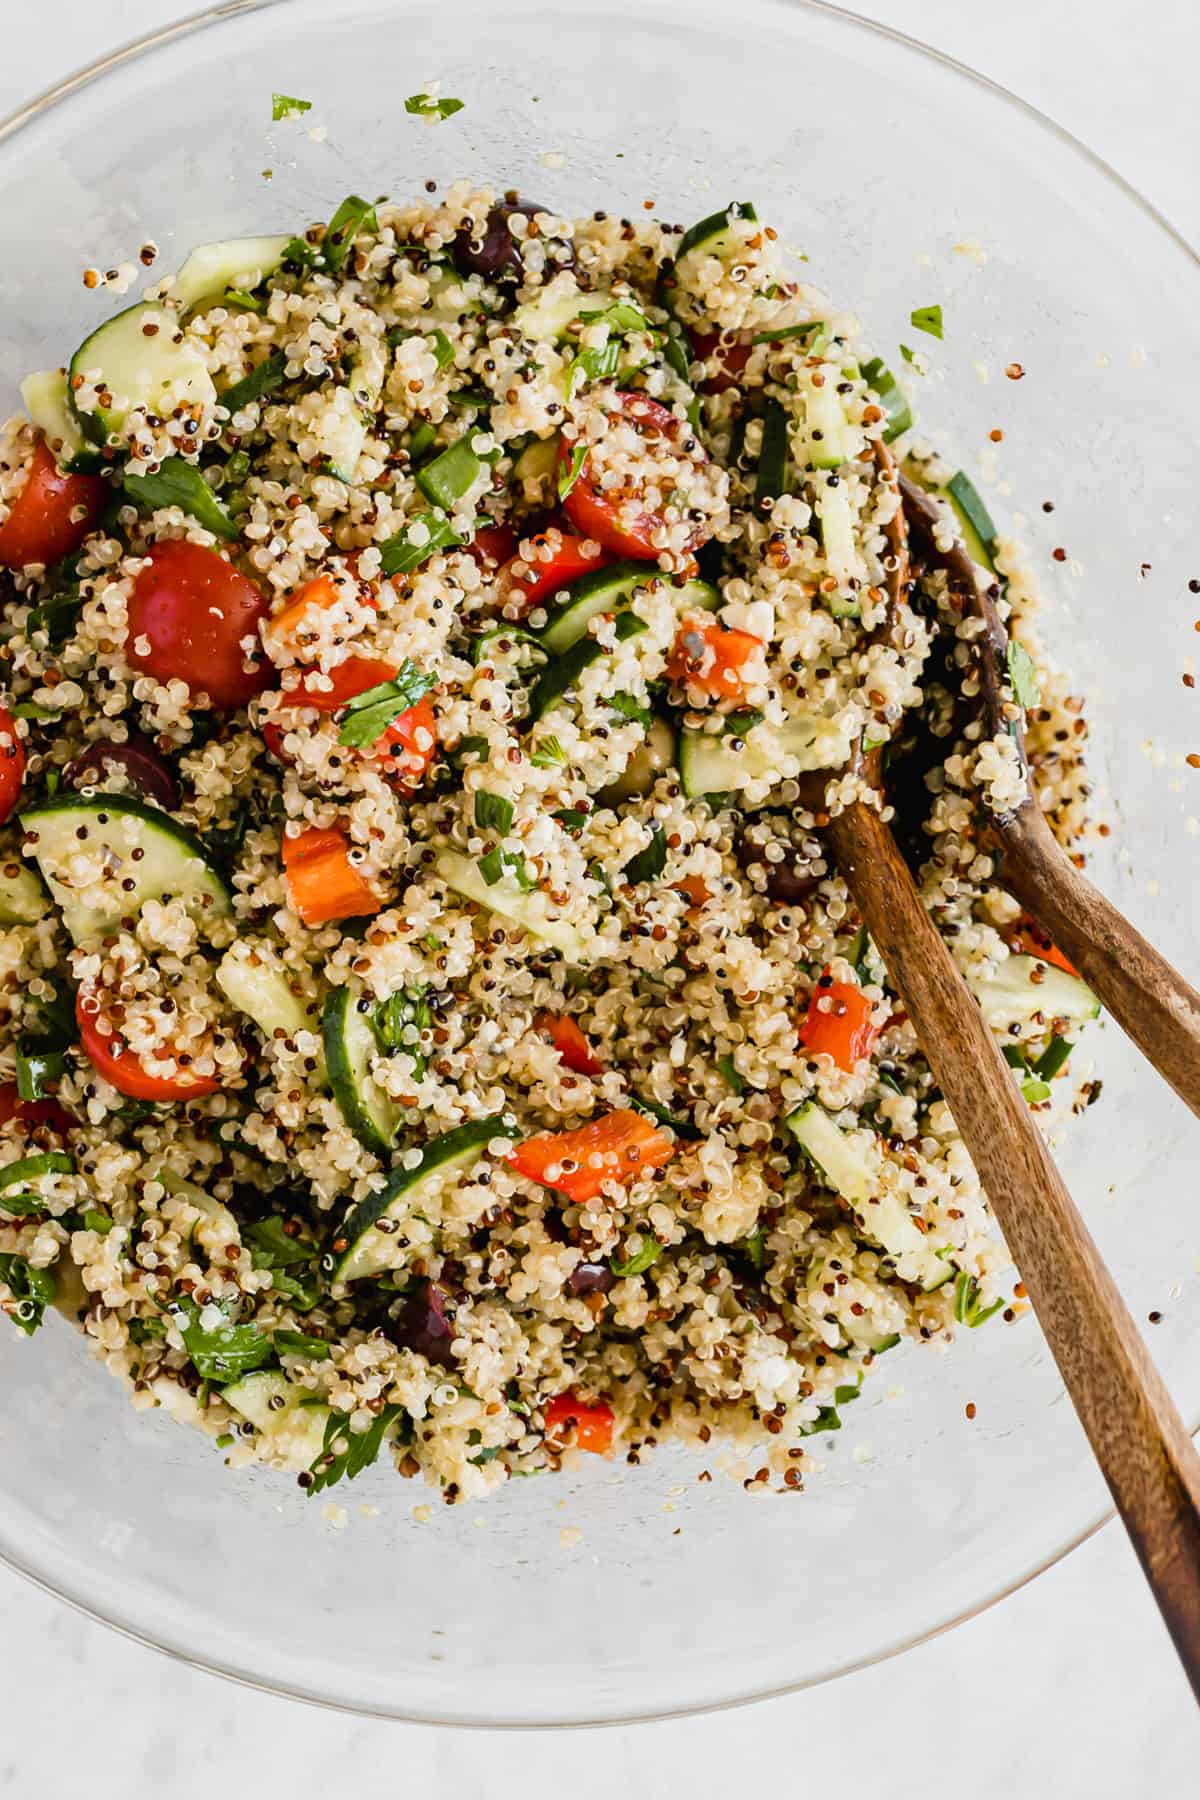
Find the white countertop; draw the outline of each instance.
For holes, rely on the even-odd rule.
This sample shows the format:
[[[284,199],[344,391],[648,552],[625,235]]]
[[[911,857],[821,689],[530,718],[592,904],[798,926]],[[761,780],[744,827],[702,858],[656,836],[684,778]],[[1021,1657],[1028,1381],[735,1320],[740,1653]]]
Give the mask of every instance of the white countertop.
[[[992,1611],[902,1658],[808,1694],[699,1720],[567,1735],[475,1734],[364,1722],[241,1690],[127,1642],[0,1570],[0,1800],[82,1794],[90,1800],[199,1800],[223,1791],[260,1800],[311,1793],[364,1799],[425,1791],[473,1800],[586,1800],[623,1791],[642,1798],[770,1793],[781,1776],[798,1791],[819,1771],[823,1788],[853,1799],[884,1786],[929,1800],[1064,1796],[1127,1800],[1194,1791],[1200,1748],[1198,1716],[1127,1542],[1112,1526],[1038,1581]],[[1200,9],[1134,0],[859,0],[859,9],[983,70],[1056,118],[1109,160],[1194,241],[1200,240],[1200,119],[1194,77],[1200,61]],[[111,46],[197,7],[199,0],[41,0],[6,17],[0,61],[0,113]],[[889,1776],[898,1752],[906,1775]]]

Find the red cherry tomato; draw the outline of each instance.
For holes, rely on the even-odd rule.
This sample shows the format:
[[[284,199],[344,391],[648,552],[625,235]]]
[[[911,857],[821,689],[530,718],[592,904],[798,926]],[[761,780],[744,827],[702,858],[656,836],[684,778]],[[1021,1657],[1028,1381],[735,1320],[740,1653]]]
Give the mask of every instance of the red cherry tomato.
[[[643,1114],[627,1107],[593,1119],[583,1126],[566,1132],[540,1134],[517,1145],[507,1160],[521,1174],[581,1204],[599,1196],[606,1180],[628,1185],[644,1171],[662,1166],[676,1153],[677,1143]]]
[[[841,1070],[851,1073],[857,1061],[869,1056],[880,1029],[872,1023],[872,1003],[855,984],[833,980],[826,969],[811,994],[808,1011],[799,1031],[800,1043],[813,1054],[828,1054]]]
[[[25,768],[25,752],[15,721],[7,710],[0,706],[0,824],[4,823],[11,815],[19,799]]]
[[[180,678],[196,691],[204,691],[218,710],[234,711],[267,687],[272,673],[265,659],[249,672],[243,641],[250,638],[257,647],[259,622],[269,614],[268,602],[256,586],[214,550],[182,540],[159,543],[149,551],[147,566],[136,577],[128,608],[126,653],[131,664],[163,681]],[[137,647],[141,639],[149,645],[144,652]]]
[[[742,670],[764,646],[762,640],[751,634],[726,626],[708,617],[692,615],[685,619],[679,630],[666,670],[668,679],[715,699],[738,700],[744,697],[746,688]]]
[[[565,1429],[573,1425],[575,1429],[575,1444],[579,1449],[596,1454],[605,1454],[611,1449],[614,1429],[614,1417],[612,1409],[606,1401],[584,1402],[569,1392],[555,1397],[542,1408],[546,1436],[561,1441]]]
[[[286,728],[272,719],[261,724],[261,734],[270,753],[281,763],[288,764],[293,760],[282,747]]]
[[[33,1102],[21,1100],[16,1083],[0,1084],[0,1126],[6,1125],[15,1119],[32,1129],[42,1125],[61,1136],[76,1128],[78,1122],[57,1100],[49,1099]]]
[[[598,540],[577,536],[552,522],[531,538],[535,555],[528,560],[519,556],[512,558],[505,572],[513,593],[528,609],[580,577],[604,566],[612,560],[598,546]]]
[[[715,362],[716,370],[699,383],[700,391],[709,394],[718,394],[738,385],[754,346],[746,342],[730,341],[722,331],[692,335],[693,354],[697,361]]]
[[[290,703],[307,705],[323,712],[335,712],[371,688],[394,680],[397,673],[395,666],[380,660],[358,656],[351,656],[324,675],[318,677],[314,671],[307,672],[298,687],[288,691],[286,698]],[[323,686],[326,679],[331,686]]]
[[[616,556],[656,561],[660,553],[652,540],[665,523],[659,515],[640,505],[637,490],[603,490],[594,485],[589,469],[590,453],[562,504],[567,517],[583,536],[593,538]],[[690,434],[690,428],[665,407],[641,394],[619,393],[614,416],[633,426],[643,441],[646,454],[652,458],[657,447],[677,445]],[[569,473],[575,446],[564,432],[560,454],[562,468]],[[694,530],[685,548],[695,551],[708,535],[704,530]]]
[[[516,548],[516,533],[509,525],[492,525],[477,531],[466,549],[481,566],[498,566],[508,561],[513,555]]]
[[[161,1103],[187,1100],[216,1093],[221,1085],[215,1078],[190,1075],[184,1068],[175,1077],[163,1078],[147,1073],[137,1056],[125,1047],[117,1033],[106,1035],[100,1032],[97,1013],[85,1009],[85,992],[81,989],[77,998],[76,1015],[82,1048],[98,1074],[126,1097]]]
[[[598,1061],[586,1036],[575,1020],[571,1016],[542,1012],[535,1017],[534,1024],[536,1030],[549,1038],[565,1067],[574,1072],[587,1076],[595,1076],[602,1073],[602,1066]]]
[[[16,569],[32,564],[50,565],[78,549],[94,526],[103,509],[106,485],[100,477],[64,474],[44,440],[39,438],[35,445],[26,482],[14,500],[6,519],[0,525],[0,565]]]
[[[383,772],[399,789],[412,790],[418,786],[437,751],[436,715],[428,698],[423,698],[392,721],[373,747],[372,755],[381,762]]]

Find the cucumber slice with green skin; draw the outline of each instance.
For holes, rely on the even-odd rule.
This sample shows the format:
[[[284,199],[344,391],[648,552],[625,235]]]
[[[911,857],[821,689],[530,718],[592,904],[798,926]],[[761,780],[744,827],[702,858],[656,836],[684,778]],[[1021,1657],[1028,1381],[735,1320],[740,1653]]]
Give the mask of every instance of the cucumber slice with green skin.
[[[591,619],[601,613],[623,611],[639,589],[662,581],[662,577],[642,563],[624,560],[583,576],[566,588],[564,597],[539,635],[547,651],[557,655],[568,650],[585,636]],[[691,609],[716,610],[720,604],[720,594],[710,583],[693,579],[672,593],[682,612]]]
[[[975,562],[990,572],[995,572],[994,552],[996,547],[997,531],[988,509],[968,476],[961,470],[954,475],[946,486],[943,496],[955,512],[966,549]]]
[[[828,1270],[826,1263],[817,1260],[812,1266],[806,1284],[808,1302],[814,1313],[822,1319],[833,1318],[849,1346],[879,1355],[900,1342],[900,1331],[883,1331],[868,1313],[855,1314],[836,1286],[835,1271]],[[899,1304],[892,1295],[875,1303],[885,1306],[889,1312],[899,1310]],[[832,1297],[824,1291],[828,1282],[834,1282],[835,1293]]]
[[[572,282],[563,281],[560,287],[557,282],[536,299],[518,306],[509,317],[507,323],[515,327],[522,336],[536,340],[557,340],[566,335],[571,324],[584,312],[603,311],[613,304],[613,296],[606,290],[582,291]]]
[[[370,1013],[359,1010],[361,990],[347,986],[332,989],[326,1000],[322,1021],[326,1064],[334,1097],[348,1127],[365,1147],[378,1155],[385,1155],[393,1144],[402,1114],[400,1109],[371,1077],[371,1064],[381,1051]]]
[[[757,216],[753,203],[735,202],[700,221],[685,232],[679,242],[674,259],[676,264],[692,252],[700,251],[708,255],[722,256],[732,244],[731,224],[739,219],[756,222]]]
[[[789,437],[787,413],[781,403],[773,398],[767,398],[762,423],[761,443],[755,487],[755,503],[774,500],[787,492],[788,484]]]
[[[426,1144],[417,1167],[396,1169],[381,1190],[352,1207],[337,1238],[347,1246],[333,1273],[335,1281],[349,1283],[404,1265],[407,1247],[399,1242],[400,1232],[385,1233],[375,1229],[381,1220],[401,1222],[421,1207],[422,1198],[432,1187],[452,1180],[477,1164],[489,1142],[498,1137],[511,1135],[499,1115],[462,1125]]]
[[[850,1203],[862,1227],[872,1241],[879,1244],[894,1261],[901,1280],[914,1282],[929,1292],[944,1284],[954,1272],[944,1246],[938,1246],[914,1221],[898,1195],[881,1191],[875,1170],[859,1144],[853,1141],[820,1105],[808,1102],[789,1116],[786,1123],[803,1150],[835,1192]]]
[[[524,890],[507,876],[490,885],[475,861],[457,852],[443,851],[436,856],[434,870],[456,894],[523,928],[539,941],[560,952],[566,961],[577,965],[588,961],[591,952],[588,938],[577,926],[553,915],[546,897],[538,890]]]
[[[885,443],[890,444],[912,427],[914,421],[910,403],[890,369],[878,358],[874,358],[862,365],[862,375],[875,394],[887,416],[887,424],[882,435]]]
[[[843,482],[835,477],[833,483],[826,481],[819,491],[815,508],[821,527],[824,555],[831,574],[844,586],[854,579],[861,581],[864,577],[864,565],[855,541],[854,520],[847,489]]]
[[[744,740],[684,728],[679,738],[679,768],[684,795],[691,799],[713,794],[736,793],[767,776],[785,779],[780,769],[785,758],[796,759],[792,774],[842,766],[847,761],[853,743],[850,728],[835,719],[797,718],[780,728],[759,726]]]
[[[20,384],[21,396],[32,423],[41,430],[60,467],[70,473],[94,472],[104,464],[97,451],[86,444],[78,421],[69,403],[67,377],[62,369],[30,373]]]
[[[315,1404],[311,1390],[291,1381],[279,1371],[258,1370],[221,1389],[221,1399],[234,1411],[254,1425],[259,1434],[259,1448],[266,1451],[268,1462],[294,1471],[308,1470],[321,1454],[331,1409],[325,1404]]]
[[[330,473],[348,484],[355,480],[360,458],[377,410],[387,369],[387,355],[385,345],[376,338],[362,338],[350,366],[345,386],[335,390],[331,411],[316,430]]]
[[[1101,1001],[1082,980],[1032,955],[1012,953],[990,979],[970,981],[987,1023],[997,1030],[1057,1021],[1080,1025],[1098,1016],[1101,1010]]]
[[[533,722],[539,719],[559,701],[575,683],[584,670],[609,652],[595,638],[587,637],[576,642],[547,666],[535,684],[530,697],[530,717]],[[615,631],[618,642],[622,642],[647,630],[645,622],[632,612],[623,612],[615,619]]]
[[[33,855],[75,944],[88,944],[136,916],[146,900],[183,897],[190,912],[201,921],[221,918],[231,911],[230,894],[201,840],[162,811],[123,796],[74,796],[54,799],[26,810],[19,819],[26,834],[25,853]],[[73,883],[72,864],[83,854],[94,864],[97,850],[104,853],[103,873],[78,893]]]
[[[202,303],[218,304],[228,288],[249,293],[280,266],[291,236],[250,236],[200,245],[191,251],[169,289],[170,296],[182,312],[192,311]]]
[[[864,444],[864,432],[846,417],[842,396],[836,391],[841,372],[826,364],[823,386],[816,386],[811,379],[812,370],[803,388],[805,418],[801,439],[803,459],[809,467],[824,471],[835,470],[861,454]]]
[[[520,482],[531,481],[544,481],[556,473],[559,461],[561,440],[559,434],[546,439],[535,438],[523,448],[513,464],[513,479]]]
[[[519,627],[506,626],[491,629],[475,641],[471,650],[471,660],[474,667],[486,662],[496,662],[512,658],[522,670],[544,666],[548,659],[547,648],[540,639]]]
[[[35,871],[13,859],[0,864],[0,927],[8,928],[35,923],[50,911],[52,902],[49,894]]]
[[[214,385],[199,349],[187,342],[175,342],[180,330],[178,314],[149,302],[126,309],[94,331],[73,354],[68,372],[70,404],[84,436],[101,446],[120,431],[130,413],[139,407],[147,413],[168,417],[181,406],[196,410],[213,408],[217,398]],[[109,400],[90,411],[81,411],[73,381],[77,375],[91,385],[106,390]]]
[[[283,965],[273,947],[265,942],[238,941],[226,952],[216,969],[216,980],[230,1002],[253,1021],[269,1042],[277,1038],[292,1039],[300,1032],[312,1032],[318,1029],[313,1005],[305,1003],[294,991],[298,981]]]

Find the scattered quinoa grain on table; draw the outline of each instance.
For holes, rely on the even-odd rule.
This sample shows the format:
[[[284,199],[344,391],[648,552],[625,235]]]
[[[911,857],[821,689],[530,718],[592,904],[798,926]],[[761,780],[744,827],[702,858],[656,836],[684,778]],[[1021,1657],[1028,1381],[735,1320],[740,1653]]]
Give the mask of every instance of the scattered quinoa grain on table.
[[[1086,824],[1085,725],[1062,677],[1038,665],[1028,575],[971,483],[922,444],[902,385],[744,203],[682,231],[642,205],[572,220],[513,193],[429,183],[419,203],[344,201],[326,224],[205,247],[21,388],[25,409],[0,431],[0,1309],[30,1341],[57,1308],[144,1410],[160,1408],[206,1432],[229,1463],[286,1469],[314,1497],[381,1458],[455,1503],[586,1452],[636,1464],[665,1437],[733,1448],[751,1491],[801,1491],[810,1458],[894,1344],[939,1342],[1005,1308],[1003,1254],[965,1149],[820,830],[863,791],[858,746],[927,747],[913,846],[923,897],[1027,1092],[1040,1108],[1095,1000],[998,884],[977,821],[1035,787],[1059,838],[1076,846]],[[965,543],[1037,679],[1006,689],[1014,719],[1026,708],[1028,772],[1005,734],[984,738],[951,689],[973,634],[949,568]],[[911,560],[896,463],[935,499],[935,551]],[[129,286],[133,263],[83,283]]]

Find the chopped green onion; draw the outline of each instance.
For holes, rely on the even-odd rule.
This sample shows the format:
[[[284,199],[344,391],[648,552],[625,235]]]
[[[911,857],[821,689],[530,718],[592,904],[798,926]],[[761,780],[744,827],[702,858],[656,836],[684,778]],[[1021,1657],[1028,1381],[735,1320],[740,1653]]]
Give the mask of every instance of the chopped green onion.
[[[1022,1082],[1021,1087],[1022,1094],[1027,1103],[1032,1106],[1049,1100],[1051,1096],[1051,1090],[1045,1082],[1036,1078],[1031,1078]]]
[[[1048,1046],[1034,1066],[1035,1073],[1044,1082],[1048,1082],[1054,1078],[1067,1062],[1074,1046],[1072,1042],[1061,1036],[1053,1036]]]
[[[568,761],[567,755],[558,739],[552,735],[538,739],[532,751],[530,760],[535,767],[546,769],[566,765]]]
[[[478,861],[479,870],[488,886],[493,886],[510,875],[519,888],[526,892],[531,891],[536,885],[527,872],[524,856],[504,851],[500,846],[496,846]]]
[[[278,1353],[307,1357],[311,1360],[323,1360],[329,1358],[331,1351],[330,1344],[324,1339],[305,1333],[283,1329],[273,1332],[273,1342]]]
[[[901,343],[899,347],[902,357],[906,364],[913,365],[916,353],[907,345]]]
[[[95,1232],[102,1236],[106,1235],[114,1228],[114,1222],[109,1215],[96,1209],[90,1208],[85,1210],[82,1216],[84,1228]]]
[[[557,485],[558,497],[560,501],[567,497],[580,477],[588,452],[587,445],[577,443],[571,449],[569,463],[560,467]]]
[[[513,803],[504,797],[477,789],[474,799],[474,822],[480,830],[494,830],[503,838],[512,826],[514,812]]]
[[[221,405],[233,415],[251,402],[280,386],[286,379],[286,355],[281,349],[276,349],[241,380],[230,387],[218,396]]]
[[[764,343],[797,339],[805,339],[825,328],[823,321],[814,321],[806,323],[770,329],[754,334],[750,343],[757,345]]]
[[[465,438],[459,438],[422,467],[415,478],[424,495],[436,505],[450,511],[469,491],[481,475],[482,463]]]
[[[650,330],[649,322],[639,308],[626,301],[619,300],[602,310],[580,312],[579,317],[583,323],[605,323],[614,331],[620,333],[637,330],[646,331]]]
[[[888,418],[888,423],[883,433],[883,441],[889,444],[913,426],[913,416],[909,402],[890,371],[880,358],[875,358],[862,365],[862,376],[876,394]]]
[[[985,1308],[981,1306],[981,1292],[979,1284],[973,1276],[962,1270],[956,1277],[954,1311],[956,1321],[973,1329],[983,1324],[1006,1305],[1002,1296]]]
[[[345,263],[355,238],[362,232],[378,232],[378,221],[374,206],[353,193],[343,201],[329,222],[322,246],[322,251],[327,267],[340,271]]]
[[[914,328],[922,331],[940,340],[943,339],[943,316],[941,304],[914,309],[910,316],[910,322]]]
[[[735,1094],[741,1095],[745,1090],[746,1084],[744,1079],[736,1069],[732,1055],[728,1055],[717,1060],[715,1067]]]

